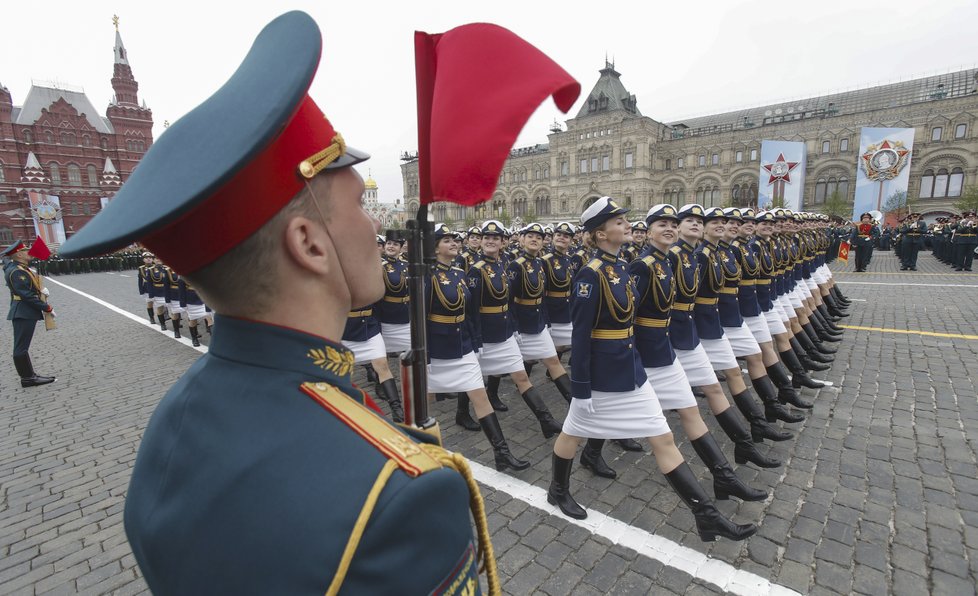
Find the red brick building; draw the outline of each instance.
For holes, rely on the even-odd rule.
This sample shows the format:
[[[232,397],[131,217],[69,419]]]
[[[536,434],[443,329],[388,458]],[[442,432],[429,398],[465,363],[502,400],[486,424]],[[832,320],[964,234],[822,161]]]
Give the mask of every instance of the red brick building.
[[[15,106],[9,90],[0,82],[0,244],[5,245],[16,239],[32,239],[36,237],[29,193],[58,197],[61,209],[53,217],[62,221],[65,234],[68,238],[100,210],[103,198],[110,199],[131,173],[152,142],[152,111],[138,100],[138,83],[133,77],[125,47],[117,28],[115,41],[113,75],[111,79],[114,97],[102,117],[82,90],[33,84],[22,105]],[[43,215],[51,222],[53,209],[46,208]]]

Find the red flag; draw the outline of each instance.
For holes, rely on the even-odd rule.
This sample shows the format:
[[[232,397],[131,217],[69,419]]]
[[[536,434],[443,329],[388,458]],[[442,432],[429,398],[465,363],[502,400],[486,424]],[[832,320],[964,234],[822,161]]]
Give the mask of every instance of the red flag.
[[[838,254],[839,261],[840,260],[847,263],[849,255],[851,245],[848,241],[844,241],[840,243]]]
[[[580,84],[546,55],[507,29],[491,24],[479,23],[461,26],[441,34],[415,33],[417,95],[418,102],[419,188],[422,205],[442,200],[464,205],[475,205],[490,198],[495,189],[500,172],[519,133],[535,110],[551,94],[558,108],[566,114],[580,94]]]
[[[32,256],[40,260],[45,260],[49,259],[51,255],[51,251],[41,237],[38,236],[30,250],[28,251],[28,255]]]

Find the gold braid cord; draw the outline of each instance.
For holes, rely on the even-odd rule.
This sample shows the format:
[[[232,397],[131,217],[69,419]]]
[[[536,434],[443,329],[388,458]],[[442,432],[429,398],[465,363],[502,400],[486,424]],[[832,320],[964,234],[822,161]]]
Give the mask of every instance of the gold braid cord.
[[[307,158],[301,162],[298,167],[300,174],[305,178],[310,179],[314,177],[329,165],[345,153],[346,149],[345,142],[341,134],[337,131],[330,145],[321,151]]]
[[[441,464],[458,472],[464,479],[468,486],[470,494],[470,507],[476,526],[478,541],[478,551],[477,556],[481,563],[478,571],[486,573],[490,596],[500,596],[501,590],[496,562],[485,512],[483,500],[477,483],[465,458],[460,454],[448,451],[436,445],[426,444],[417,445]]]
[[[389,459],[382,469],[368,495],[357,519],[350,537],[342,555],[337,571],[326,593],[327,596],[334,596],[338,594],[347,573],[356,550],[363,535],[365,529],[382,490],[391,476],[399,468],[397,460]]]

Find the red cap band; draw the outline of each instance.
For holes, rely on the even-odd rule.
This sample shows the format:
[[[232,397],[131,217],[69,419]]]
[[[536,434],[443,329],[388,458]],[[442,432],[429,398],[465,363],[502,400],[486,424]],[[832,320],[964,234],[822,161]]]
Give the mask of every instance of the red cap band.
[[[194,208],[163,228],[145,237],[142,243],[179,274],[191,273],[212,262],[248,238],[279,212],[305,185],[298,171],[299,163],[331,144],[336,134],[331,124],[311,98],[307,96],[301,103],[296,113],[276,138],[220,188]]]

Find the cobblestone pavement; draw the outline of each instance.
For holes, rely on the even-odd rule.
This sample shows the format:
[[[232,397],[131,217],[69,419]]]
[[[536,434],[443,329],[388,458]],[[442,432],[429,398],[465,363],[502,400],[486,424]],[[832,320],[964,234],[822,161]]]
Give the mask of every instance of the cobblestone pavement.
[[[667,486],[649,453],[627,453],[610,444],[605,453],[620,475],[616,481],[599,479],[577,466],[572,479],[576,497],[591,510],[758,576],[775,593],[783,588],[810,594],[974,594],[978,571],[978,380],[978,340],[875,330],[908,330],[978,336],[978,275],[954,273],[923,252],[917,273],[900,273],[893,253],[877,253],[867,274],[836,266],[843,291],[857,300],[844,324],[864,328],[848,330],[832,369],[823,374],[837,386],[805,394],[817,404],[806,421],[793,426],[797,439],[763,447],[786,462],[783,468],[764,471],[741,465],[737,473],[752,485],[770,489],[773,496],[763,503],[718,502],[719,509],[739,522],[758,521],[758,534],[744,542],[700,543],[690,514]],[[122,509],[131,467],[145,423],[164,390],[200,355],[197,351],[56,284],[62,282],[143,318],[146,311],[130,273],[63,276],[48,281],[61,328],[48,334],[39,328],[31,354],[40,374],[58,374],[58,382],[41,388],[20,389],[9,356],[0,361],[0,594],[135,593],[146,591],[122,531]],[[716,582],[716,565],[675,565],[624,546],[614,533],[589,530],[504,491],[482,485],[505,592],[512,594],[723,594]],[[514,475],[528,491],[547,488],[551,448],[509,381],[503,381],[503,398],[512,408],[499,418],[516,455],[533,460],[532,468]],[[434,404],[448,447],[491,467],[491,452],[482,434],[461,430],[453,423],[454,401]],[[567,406],[538,369],[532,377],[559,418]],[[709,487],[709,476],[679,429],[675,439],[701,480]],[[0,353],[11,352],[10,330],[6,323],[0,332]],[[733,449],[710,416],[706,418],[727,454]]]

